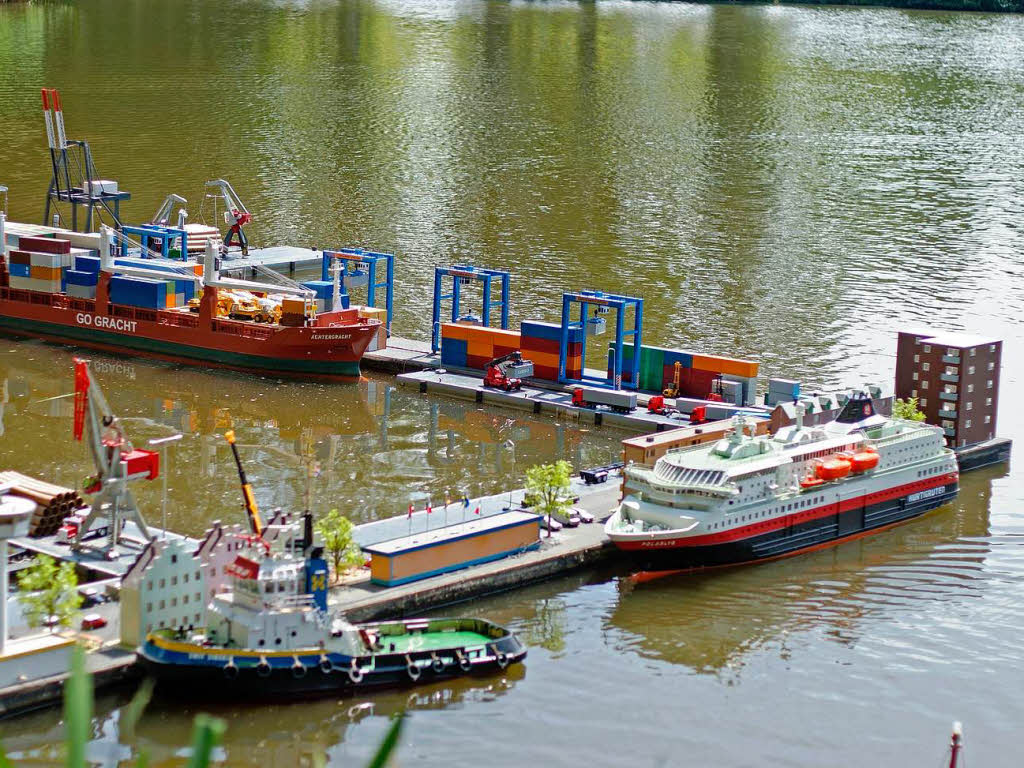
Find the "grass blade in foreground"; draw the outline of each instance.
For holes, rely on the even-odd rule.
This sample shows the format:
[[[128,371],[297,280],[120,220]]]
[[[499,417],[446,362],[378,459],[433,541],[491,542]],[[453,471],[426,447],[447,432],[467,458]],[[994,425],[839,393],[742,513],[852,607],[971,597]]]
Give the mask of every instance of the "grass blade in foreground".
[[[203,714],[197,714],[195,718],[192,741],[191,754],[188,764],[188,768],[205,768],[210,765],[213,748],[219,743],[226,729],[225,721]]]
[[[85,657],[84,650],[79,644],[72,650],[71,673],[65,685],[64,700],[66,754],[66,767],[71,768],[86,768],[85,754],[86,746],[89,740],[93,701],[91,681],[85,670]]]
[[[369,763],[368,768],[384,768],[396,747],[404,724],[405,714],[401,713],[394,721],[372,761]]]

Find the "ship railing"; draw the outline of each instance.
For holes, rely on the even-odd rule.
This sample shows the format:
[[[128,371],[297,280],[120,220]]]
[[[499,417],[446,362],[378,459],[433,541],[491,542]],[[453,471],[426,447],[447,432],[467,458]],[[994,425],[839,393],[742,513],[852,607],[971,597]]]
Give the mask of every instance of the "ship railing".
[[[284,608],[304,608],[314,606],[313,595],[304,594],[306,595],[293,595],[283,596],[276,598],[272,601],[267,601],[274,606]]]
[[[663,456],[667,456],[693,452],[703,450],[708,450],[709,444],[716,441],[704,441],[706,442],[687,446],[682,446],[668,449]]]
[[[169,325],[181,327],[196,328],[199,324],[199,320],[197,315],[191,313],[173,312],[159,312],[159,322],[164,325]]]
[[[70,297],[68,299],[68,305],[71,310],[87,312],[94,312],[96,303],[93,299]]]
[[[259,339],[269,339],[274,333],[274,329],[244,322],[225,320],[218,320],[214,322],[213,330],[216,332],[227,333],[243,337]]]
[[[631,464],[629,470],[640,470],[630,475],[647,484],[655,491],[671,494],[674,490],[678,493],[684,493],[691,490],[697,492],[723,496],[733,496],[738,494],[738,489],[732,484],[709,483],[695,482],[691,480],[678,483],[656,476],[650,465],[642,465]]]

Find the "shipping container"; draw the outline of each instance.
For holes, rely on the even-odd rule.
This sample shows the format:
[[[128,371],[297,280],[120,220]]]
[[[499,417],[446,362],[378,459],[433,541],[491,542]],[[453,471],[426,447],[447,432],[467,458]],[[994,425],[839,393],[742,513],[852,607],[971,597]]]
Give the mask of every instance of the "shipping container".
[[[443,338],[441,341],[441,365],[460,367],[467,367],[467,341],[459,339]]]
[[[72,245],[70,240],[60,239],[49,237],[39,237],[21,236],[19,239],[19,249],[27,251],[55,254],[69,254]]]
[[[117,304],[155,309],[166,307],[167,282],[145,278],[120,276],[113,276],[110,280],[110,302]]]

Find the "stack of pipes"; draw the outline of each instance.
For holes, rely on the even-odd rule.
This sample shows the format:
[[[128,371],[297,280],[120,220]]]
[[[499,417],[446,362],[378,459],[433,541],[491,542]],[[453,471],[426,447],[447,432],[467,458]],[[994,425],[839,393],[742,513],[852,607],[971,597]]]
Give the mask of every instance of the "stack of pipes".
[[[56,534],[64,520],[70,513],[84,505],[82,499],[76,491],[55,485],[12,471],[0,472],[0,486],[9,486],[8,493],[30,499],[35,502],[37,506],[29,524],[29,537],[40,538]]]

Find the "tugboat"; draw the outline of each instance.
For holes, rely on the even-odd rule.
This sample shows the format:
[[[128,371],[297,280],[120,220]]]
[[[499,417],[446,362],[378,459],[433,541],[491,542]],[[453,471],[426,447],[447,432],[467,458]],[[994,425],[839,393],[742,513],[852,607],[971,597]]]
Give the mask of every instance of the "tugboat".
[[[215,593],[202,612],[203,626],[160,627],[148,632],[137,656],[162,690],[246,698],[280,698],[342,693],[358,689],[388,686],[392,687],[502,670],[525,659],[526,649],[517,636],[504,627],[479,618],[414,619],[355,625],[327,610],[328,566],[314,542],[312,516],[307,512],[300,522],[262,525],[248,482],[238,461],[251,532],[225,544],[234,557],[225,567],[227,588]],[[182,572],[168,577],[175,583],[188,581],[188,574],[196,570],[196,560],[190,558],[170,558]],[[231,435],[227,437],[239,459]]]
[[[871,533],[919,516],[954,499],[958,492],[958,465],[953,451],[945,447],[941,428],[921,423],[889,419],[878,414],[868,393],[853,392],[834,421],[814,429],[802,425],[803,407],[798,405],[795,425],[784,427],[771,437],[746,435],[747,421],[738,415],[729,435],[716,443],[671,450],[652,466],[628,465],[624,470],[626,487],[632,490],[605,524],[605,531],[615,546],[627,553],[642,571],[681,570],[759,561],[795,554]]]

